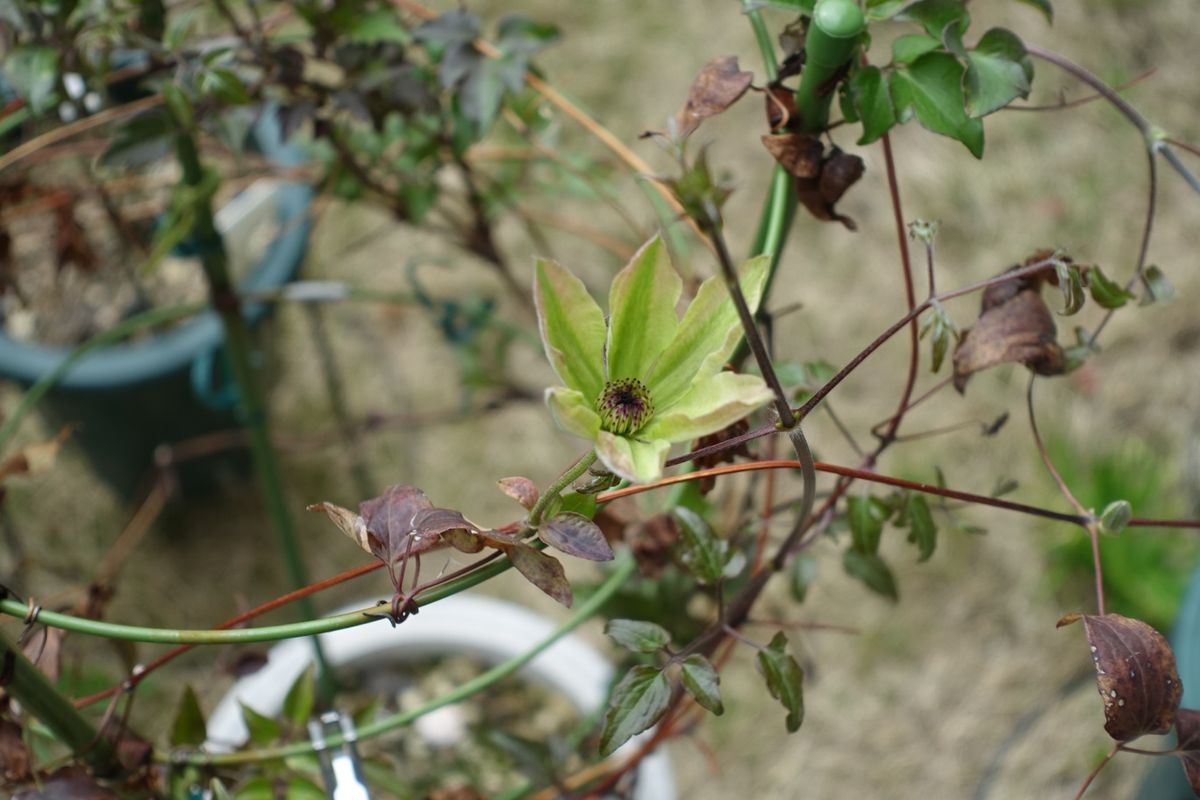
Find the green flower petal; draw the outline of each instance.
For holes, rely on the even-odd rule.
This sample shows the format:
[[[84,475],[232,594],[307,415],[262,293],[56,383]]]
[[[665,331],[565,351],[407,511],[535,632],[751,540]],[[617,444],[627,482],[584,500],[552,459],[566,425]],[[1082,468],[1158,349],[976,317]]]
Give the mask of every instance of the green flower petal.
[[[603,358],[606,330],[604,314],[579,279],[553,260],[538,259],[535,265],[534,294],[540,333],[547,356],[561,380],[571,388],[582,392],[589,403],[594,403],[604,384]]]
[[[670,264],[665,247],[660,238],[656,237],[645,244],[613,279],[609,299],[610,323],[607,352],[607,372],[609,381],[635,377],[643,382],[651,367],[674,337],[679,323],[675,308],[681,293],[681,280]]]
[[[650,439],[661,439],[670,442],[689,441],[720,430],[770,401],[773,395],[760,376],[738,374],[726,371],[713,375],[697,384],[673,405],[656,414],[654,418],[638,432],[638,436]]]
[[[670,443],[663,440],[642,441],[612,434],[606,431],[600,431],[596,440],[596,452],[606,467],[618,476],[637,483],[645,483],[658,479],[662,473]]]
[[[655,365],[646,382],[656,407],[660,409],[666,408],[681,398],[698,378],[703,379],[719,371],[743,335],[737,311],[720,275],[705,280],[687,310],[675,336]],[[739,282],[751,312],[756,311],[762,295],[768,273],[769,256],[759,256],[744,263],[739,269]]]
[[[600,418],[581,392],[563,387],[553,387],[546,390],[545,399],[559,427],[572,434],[587,439],[595,439],[601,424]]]

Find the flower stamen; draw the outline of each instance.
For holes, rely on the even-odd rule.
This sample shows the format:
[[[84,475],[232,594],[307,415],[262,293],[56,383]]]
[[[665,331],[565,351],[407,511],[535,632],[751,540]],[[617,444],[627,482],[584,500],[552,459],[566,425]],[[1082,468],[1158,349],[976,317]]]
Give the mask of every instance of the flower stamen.
[[[634,378],[628,378],[606,383],[596,402],[596,410],[601,419],[601,427],[605,430],[618,435],[624,435],[634,433],[648,421],[653,413],[653,404],[648,390],[642,382]]]

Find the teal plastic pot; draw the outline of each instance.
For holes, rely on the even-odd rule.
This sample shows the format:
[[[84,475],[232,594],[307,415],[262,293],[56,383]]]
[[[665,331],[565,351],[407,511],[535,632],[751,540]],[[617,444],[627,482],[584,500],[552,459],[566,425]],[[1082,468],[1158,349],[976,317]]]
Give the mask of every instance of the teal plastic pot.
[[[148,340],[116,345],[93,352],[78,361],[43,399],[40,409],[56,423],[77,425],[71,440],[81,446],[99,476],[127,498],[133,496],[151,473],[156,447],[238,427],[237,395],[224,367],[222,323],[215,312],[207,311]],[[223,208],[219,214],[274,214],[280,233],[239,285],[242,290],[268,290],[282,286],[295,276],[305,255],[311,225],[307,216],[313,193],[307,185],[282,182],[266,190],[253,185]],[[18,341],[0,333],[0,375],[28,386],[56,368],[71,353],[70,348],[42,346]],[[237,449],[179,463],[177,472],[183,492],[195,495],[240,472],[247,456]],[[300,155],[280,143],[274,114],[265,111],[254,133],[257,146],[267,156],[278,163],[296,163]],[[270,310],[263,304],[248,304],[243,311],[251,324],[261,321]]]

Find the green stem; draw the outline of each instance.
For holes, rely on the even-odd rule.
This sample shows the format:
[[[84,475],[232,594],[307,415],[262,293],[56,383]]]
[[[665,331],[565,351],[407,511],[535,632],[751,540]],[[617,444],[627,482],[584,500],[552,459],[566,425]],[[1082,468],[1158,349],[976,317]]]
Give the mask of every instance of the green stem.
[[[803,132],[815,134],[827,129],[829,108],[833,97],[834,81],[855,52],[866,24],[864,15],[856,0],[817,0],[805,42],[805,63],[796,97],[796,105],[800,118]]]
[[[0,451],[8,445],[20,424],[44,395],[81,359],[93,350],[114,344],[141,330],[161,325],[201,313],[206,308],[205,304],[199,303],[148,310],[124,320],[112,328],[97,334],[76,347],[69,355],[52,370],[41,377],[27,390],[17,407],[0,428]]]
[[[277,533],[280,550],[293,588],[302,588],[310,582],[287,503],[278,462],[271,442],[266,404],[251,363],[251,345],[249,331],[231,278],[224,244],[215,224],[211,200],[211,188],[206,188],[209,177],[201,162],[193,135],[183,119],[179,119],[180,126],[176,136],[176,154],[183,172],[182,182],[193,194],[182,213],[190,215],[193,223],[191,232],[201,251],[201,263],[209,285],[211,303],[221,318],[225,335],[225,348],[238,392],[253,462],[268,514]],[[333,694],[332,674],[327,668],[318,640],[312,642],[320,672],[323,691],[329,696]],[[307,620],[318,616],[311,597],[303,597],[298,604],[299,614]]]
[[[45,610],[40,612],[37,621],[42,624],[78,633],[125,641],[171,644],[226,644],[271,641],[314,635],[377,621],[383,618],[379,605],[357,611],[330,617],[311,619],[301,622],[254,628],[228,629],[167,629],[109,623]],[[487,564],[478,570],[424,592],[417,598],[421,605],[427,605],[479,584],[507,570],[512,565],[505,556]],[[27,605],[11,599],[0,600],[0,613],[23,619],[28,611]]]
[[[769,32],[761,13],[751,0],[742,0],[743,13],[747,16],[755,36],[757,45],[763,60],[764,71],[769,82],[776,81],[778,74],[778,67],[774,52],[774,46]]]
[[[596,453],[594,449],[583,456],[562,474],[539,498],[530,512],[529,519],[529,525],[535,527],[542,522],[542,517],[551,503],[555,499],[576,480],[586,472],[596,460]]]
[[[43,723],[58,739],[69,747],[75,756],[84,760],[99,774],[112,774],[119,769],[109,741],[101,736],[73,705],[19,649],[10,644],[4,635],[0,633],[0,649],[7,673],[4,690],[18,701],[28,713]]]
[[[636,570],[636,562],[627,556],[618,562],[605,582],[561,625],[548,637],[524,653],[494,667],[447,693],[416,708],[390,716],[359,728],[357,735],[359,739],[367,739],[408,725],[423,716],[445,706],[459,702],[491,686],[516,672],[595,614]],[[305,742],[268,749],[222,754],[197,753],[188,755],[158,754],[158,759],[178,763],[224,766],[273,760],[312,753],[314,749],[312,743]],[[340,736],[331,736],[327,741],[327,746],[336,747],[343,743]]]

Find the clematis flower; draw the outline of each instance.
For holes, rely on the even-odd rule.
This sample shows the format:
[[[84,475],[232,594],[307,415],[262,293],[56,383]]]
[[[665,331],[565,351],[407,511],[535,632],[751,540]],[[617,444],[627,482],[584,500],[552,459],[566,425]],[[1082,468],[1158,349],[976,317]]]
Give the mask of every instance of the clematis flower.
[[[657,236],[644,245],[614,278],[610,287],[608,320],[579,279],[553,260],[538,259],[535,270],[534,293],[540,332],[548,359],[565,385],[546,389],[546,400],[559,426],[572,434],[593,441],[600,460],[613,473],[635,482],[650,482],[660,477],[671,443],[693,440],[726,427],[769,401],[771,392],[760,377],[721,370],[742,335],[738,314],[720,276],[706,279],[680,320],[676,311],[683,283],[670,264],[665,246]],[[758,306],[767,274],[767,257],[748,260],[739,270],[739,281],[752,312]]]

